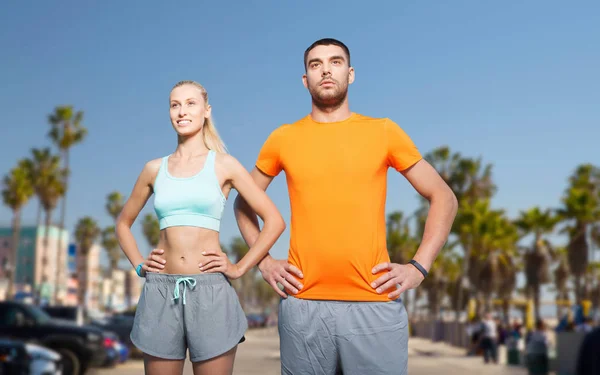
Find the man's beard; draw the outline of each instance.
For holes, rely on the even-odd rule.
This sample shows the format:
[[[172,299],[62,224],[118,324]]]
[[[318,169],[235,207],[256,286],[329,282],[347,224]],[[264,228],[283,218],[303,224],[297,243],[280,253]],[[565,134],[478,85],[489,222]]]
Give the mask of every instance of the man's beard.
[[[324,90],[320,91],[319,89],[322,81],[315,87],[311,89],[309,84],[309,91],[311,95],[314,105],[320,109],[324,111],[331,111],[336,109],[340,107],[346,99],[348,91],[348,85],[341,86],[339,82],[329,78],[324,80],[329,80],[334,81],[336,85],[334,89]]]

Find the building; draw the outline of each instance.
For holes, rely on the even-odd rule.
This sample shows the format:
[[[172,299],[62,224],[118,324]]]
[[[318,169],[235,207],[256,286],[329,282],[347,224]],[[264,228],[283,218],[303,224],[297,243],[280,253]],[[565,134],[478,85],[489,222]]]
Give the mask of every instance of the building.
[[[100,257],[101,247],[97,244],[93,244],[87,256],[87,264],[82,266],[87,267],[87,279],[85,295],[85,303],[88,309],[97,310],[101,308],[101,299],[102,287],[101,289],[102,278],[100,264]],[[86,260],[78,256],[78,246],[75,244],[70,244],[68,248],[67,267],[69,278],[69,286],[67,295],[65,296],[64,303],[70,305],[76,305],[78,302],[79,279],[78,266]]]
[[[124,311],[131,307],[136,305],[140,297],[143,283],[143,279],[141,279],[133,269],[126,270],[116,269],[113,272],[113,278],[111,281],[109,269],[104,271],[104,279],[102,282],[102,303],[107,307],[112,306],[115,311]]]
[[[134,269],[130,269],[129,271],[126,271],[125,287],[126,295],[126,299],[129,299],[129,307],[136,306],[139,300],[145,279],[139,277]]]
[[[17,292],[28,290],[39,291],[42,298],[49,301],[53,296],[54,288],[56,284],[56,272],[59,252],[61,254],[60,261],[62,266],[58,284],[59,288],[59,298],[67,293],[67,249],[69,241],[69,233],[55,226],[49,226],[47,231],[45,226],[23,226],[20,231],[19,244],[17,254],[15,287]],[[12,227],[0,228],[0,265],[4,263],[12,247]],[[44,269],[42,262],[45,251],[48,262]],[[58,249],[59,236],[62,236],[62,249]],[[0,277],[5,277],[4,267],[0,267]],[[43,274],[44,270],[47,277],[43,283]]]

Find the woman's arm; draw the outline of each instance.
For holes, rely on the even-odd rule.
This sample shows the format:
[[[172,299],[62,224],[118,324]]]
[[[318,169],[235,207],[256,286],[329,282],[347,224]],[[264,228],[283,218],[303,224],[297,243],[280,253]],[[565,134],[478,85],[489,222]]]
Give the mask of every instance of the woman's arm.
[[[253,267],[257,265],[265,256],[285,229],[286,225],[279,211],[263,189],[258,186],[250,175],[242,165],[232,156],[226,154],[223,155],[222,164],[226,171],[228,180],[254,211],[263,220],[264,225],[262,230],[255,241],[250,248],[247,254],[234,265],[232,265],[225,259],[210,261],[201,266],[201,270],[205,272],[223,272],[229,277],[236,278],[240,277]],[[219,254],[215,251],[207,251],[203,255],[219,257]]]
[[[116,221],[116,236],[123,251],[134,268],[145,261],[138,248],[134,237],[131,231],[132,226],[140,212],[152,194],[152,183],[160,166],[160,158],[147,163],[144,167],[137,180],[132,191]],[[144,263],[143,269],[147,272],[147,267]]]

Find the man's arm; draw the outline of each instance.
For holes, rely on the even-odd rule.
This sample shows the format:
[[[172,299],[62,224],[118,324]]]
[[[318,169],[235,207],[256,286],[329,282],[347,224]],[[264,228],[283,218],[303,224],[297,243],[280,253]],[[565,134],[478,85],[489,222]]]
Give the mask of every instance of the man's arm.
[[[258,263],[258,267],[264,278],[281,297],[285,298],[288,296],[276,284],[281,283],[285,288],[295,294],[304,286],[291,273],[302,279],[302,273],[297,267],[290,265],[286,260],[275,260],[268,254]],[[241,195],[237,195],[234,204],[234,212],[237,224],[244,241],[251,247],[257,239],[260,233],[260,229],[257,215]],[[267,175],[255,167],[250,173],[256,184],[262,189],[266,191],[274,177]]]
[[[401,172],[419,194],[429,201],[430,206],[421,243],[413,259],[422,265],[428,272],[431,268],[433,263],[447,239],[458,209],[458,203],[455,195],[438,173],[428,162],[423,159]],[[375,274],[385,270],[389,271],[374,281],[372,285],[380,293],[400,284],[400,288],[389,294],[389,298],[395,299],[406,290],[416,288],[425,277],[411,264],[403,265],[388,263],[383,263],[375,266],[372,271]]]
[[[429,201],[430,206],[421,243],[413,259],[420,263],[428,272],[439,252],[447,240],[458,209],[458,204],[456,196],[450,188],[438,173],[428,162],[423,159],[402,173],[420,195]]]

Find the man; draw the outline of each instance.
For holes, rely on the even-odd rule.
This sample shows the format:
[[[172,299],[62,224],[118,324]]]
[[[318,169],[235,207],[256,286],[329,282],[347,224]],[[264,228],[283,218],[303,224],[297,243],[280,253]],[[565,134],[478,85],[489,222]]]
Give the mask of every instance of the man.
[[[343,43],[334,39],[322,39],[314,43],[305,51],[303,83],[312,97],[312,113],[292,124],[283,125],[272,132],[263,146],[251,174],[257,184],[265,191],[275,176],[285,170],[291,205],[291,235],[288,260],[276,260],[268,255],[258,265],[263,277],[282,298],[279,309],[279,326],[282,374],[407,374],[408,317],[399,296],[405,291],[417,287],[423,280],[448,236],[457,208],[455,195],[435,170],[424,160],[410,138],[398,125],[386,118],[371,118],[350,111],[347,97],[348,87],[355,80],[355,73],[350,63],[350,52]],[[386,246],[385,208],[387,167],[392,167],[402,173],[417,191],[431,203],[423,239],[413,258],[414,264],[392,264]],[[244,240],[251,246],[259,234],[258,217],[239,195],[234,204],[236,219]],[[278,288],[278,282],[284,287],[283,291]]]
[[[266,190],[274,177],[285,171],[290,196],[291,212],[291,235],[288,261],[276,260],[268,256],[258,265],[263,276],[282,297],[279,314],[282,374],[407,374],[408,321],[406,311],[399,297],[401,293],[420,284],[446,240],[457,210],[457,202],[453,193],[434,169],[424,160],[411,140],[398,125],[386,118],[371,118],[351,112],[348,101],[348,86],[355,80],[355,73],[350,63],[350,52],[342,42],[332,39],[322,39],[312,44],[305,52],[303,82],[312,97],[312,111],[308,116],[292,124],[283,125],[271,133],[260,152],[255,167],[251,174],[259,186]],[[431,203],[423,240],[414,257],[415,264],[390,264],[386,247],[385,218],[386,176],[390,166],[401,172],[421,195]],[[242,235],[248,244],[252,244],[259,234],[257,217],[239,195],[235,203],[236,218]],[[276,286],[278,282],[283,285],[290,298]]]
[[[498,362],[497,352],[498,340],[498,330],[497,321],[493,318],[491,313],[487,312],[484,317],[481,323],[481,347],[484,352],[484,363],[488,363],[491,361],[497,364]]]

